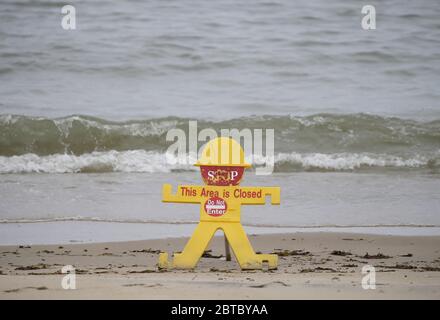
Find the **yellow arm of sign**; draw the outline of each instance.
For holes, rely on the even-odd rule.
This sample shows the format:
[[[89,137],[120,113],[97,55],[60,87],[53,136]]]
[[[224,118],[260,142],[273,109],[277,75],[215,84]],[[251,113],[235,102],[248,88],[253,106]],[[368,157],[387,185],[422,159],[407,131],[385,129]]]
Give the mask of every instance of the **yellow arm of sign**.
[[[201,187],[197,186],[178,186],[177,191],[174,195],[172,192],[172,188],[171,184],[164,184],[162,191],[162,202],[189,203],[200,203],[203,198],[199,196]],[[196,195],[195,196],[191,195],[191,191],[195,191]]]
[[[261,196],[254,198],[251,197],[247,198],[241,198],[240,200],[241,204],[254,205],[258,205],[265,204],[266,202],[266,196],[270,195],[271,197],[271,204],[274,205],[279,205],[280,203],[280,187],[240,187],[241,190],[246,193],[249,192],[256,192],[258,193],[261,189]]]

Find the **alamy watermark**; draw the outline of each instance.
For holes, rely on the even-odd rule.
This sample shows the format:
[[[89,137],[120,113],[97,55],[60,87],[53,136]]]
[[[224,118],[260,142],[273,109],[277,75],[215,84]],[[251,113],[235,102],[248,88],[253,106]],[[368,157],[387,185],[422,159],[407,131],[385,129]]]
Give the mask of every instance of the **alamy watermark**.
[[[76,288],[76,275],[75,268],[71,265],[66,265],[61,269],[61,273],[66,275],[62,278],[61,285],[63,289],[68,290],[75,290]]]
[[[72,5],[66,5],[61,8],[61,13],[63,14],[61,22],[61,27],[65,30],[76,30],[76,8]],[[361,25],[362,29],[367,30],[376,30],[376,8],[372,5],[364,5],[361,10],[361,13],[365,15],[361,19]]]
[[[376,271],[374,266],[368,265],[366,265],[362,267],[362,272],[365,276],[362,277],[361,284],[363,289],[366,290],[372,289],[376,289]]]
[[[63,16],[61,20],[61,25],[64,30],[75,30],[76,28],[76,9],[74,6],[70,5],[66,5],[61,8],[61,12]]]
[[[361,23],[361,25],[364,30],[375,30],[376,28],[376,10],[374,6],[372,5],[366,5],[362,7],[361,13],[366,15],[362,18]]]
[[[274,129],[252,129],[246,128],[240,129],[220,129],[219,135],[214,128],[205,128],[198,132],[197,121],[189,121],[188,126],[188,136],[184,130],[176,128],[171,129],[167,132],[166,141],[173,142],[168,148],[166,154],[167,163],[173,165],[179,164],[186,165],[194,164],[200,157],[200,153],[202,147],[198,148],[199,142],[207,142],[220,136],[226,137],[230,137],[242,144],[244,151],[246,161],[255,166],[256,175],[268,175],[272,173],[274,168]],[[231,157],[239,157],[240,153],[233,153]]]

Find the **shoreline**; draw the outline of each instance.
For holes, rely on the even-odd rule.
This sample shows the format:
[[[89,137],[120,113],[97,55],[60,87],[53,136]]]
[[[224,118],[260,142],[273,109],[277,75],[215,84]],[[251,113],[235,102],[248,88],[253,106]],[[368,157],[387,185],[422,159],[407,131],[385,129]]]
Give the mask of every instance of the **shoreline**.
[[[182,250],[188,237],[136,241],[50,245],[0,246],[0,299],[7,299],[127,299],[348,299],[440,299],[440,236],[397,236],[354,233],[303,232],[259,235],[251,234],[249,238],[255,250],[264,253],[277,253],[279,257],[279,268],[273,271],[240,271],[234,257],[230,263],[224,260],[223,236],[215,237],[195,270],[173,270],[160,272],[156,266],[160,250],[170,253]],[[64,265],[73,265],[76,269],[77,290],[65,290],[60,286],[64,275],[60,272]],[[376,289],[366,290],[362,288],[362,268],[365,264],[376,268]]]
[[[52,221],[48,222],[0,223],[0,246],[11,245],[59,245],[81,243],[125,242],[130,241],[155,240],[170,238],[189,237],[193,231],[198,222],[194,223],[147,223],[88,221]],[[247,234],[256,234],[260,235],[267,234],[298,233],[354,233],[376,235],[415,236],[440,236],[440,226],[348,226],[342,226],[316,227],[312,226],[292,227],[277,227],[251,226],[243,225]]]

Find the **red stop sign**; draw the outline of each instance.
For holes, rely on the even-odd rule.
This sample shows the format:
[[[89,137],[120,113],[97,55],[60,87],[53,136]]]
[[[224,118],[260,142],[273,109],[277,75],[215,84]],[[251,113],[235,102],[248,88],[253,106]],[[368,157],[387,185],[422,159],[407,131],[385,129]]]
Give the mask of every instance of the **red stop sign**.
[[[227,186],[234,185],[238,185],[242,178],[244,171],[245,167],[235,166],[200,166],[201,174],[204,181],[207,185]]]

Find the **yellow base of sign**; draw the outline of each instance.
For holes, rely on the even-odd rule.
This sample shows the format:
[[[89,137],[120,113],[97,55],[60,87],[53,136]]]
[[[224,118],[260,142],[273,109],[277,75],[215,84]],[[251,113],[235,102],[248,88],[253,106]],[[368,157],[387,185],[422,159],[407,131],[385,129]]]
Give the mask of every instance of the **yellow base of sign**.
[[[194,269],[216,231],[220,229],[224,232],[227,239],[242,270],[243,269],[262,269],[266,262],[268,269],[277,269],[278,257],[276,254],[256,254],[251,245],[241,224],[234,222],[206,222],[202,221],[197,226],[191,238],[185,247],[182,253],[176,253],[172,262],[169,263],[167,253],[161,253],[159,259],[159,268],[164,269],[170,268],[183,269]]]

